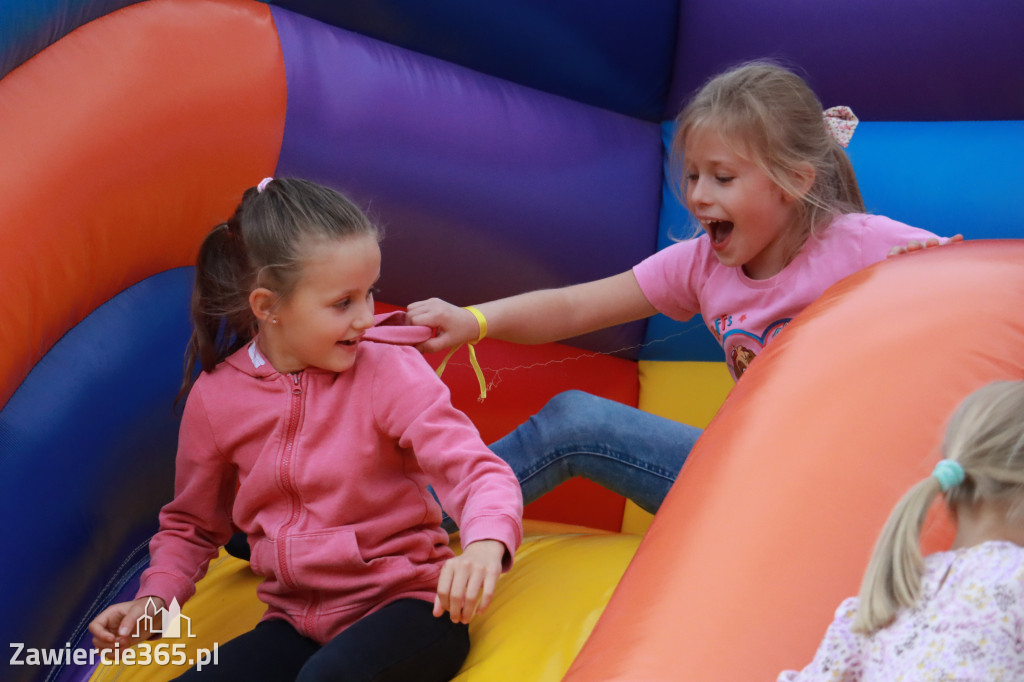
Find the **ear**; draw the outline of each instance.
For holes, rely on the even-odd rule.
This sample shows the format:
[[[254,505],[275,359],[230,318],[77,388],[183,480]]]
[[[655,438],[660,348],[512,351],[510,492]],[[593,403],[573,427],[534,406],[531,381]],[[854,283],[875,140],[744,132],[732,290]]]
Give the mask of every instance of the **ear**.
[[[278,301],[277,295],[270,290],[264,287],[258,287],[250,293],[249,300],[250,306],[254,315],[259,322],[269,322],[273,317],[273,310]]]
[[[801,162],[794,170],[792,177],[797,194],[785,194],[785,200],[793,202],[802,200],[808,191],[813,187],[816,175],[813,165],[808,162]]]

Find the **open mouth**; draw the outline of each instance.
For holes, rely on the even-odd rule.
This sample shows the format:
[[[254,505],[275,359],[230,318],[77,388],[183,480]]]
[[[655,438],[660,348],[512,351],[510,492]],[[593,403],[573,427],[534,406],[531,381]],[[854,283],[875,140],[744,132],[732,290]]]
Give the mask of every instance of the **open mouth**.
[[[358,342],[359,338],[353,338],[353,339],[338,341],[338,345],[350,346],[354,346]]]
[[[704,225],[714,245],[719,245],[725,242],[731,234],[734,225],[731,221],[715,220],[705,220]]]

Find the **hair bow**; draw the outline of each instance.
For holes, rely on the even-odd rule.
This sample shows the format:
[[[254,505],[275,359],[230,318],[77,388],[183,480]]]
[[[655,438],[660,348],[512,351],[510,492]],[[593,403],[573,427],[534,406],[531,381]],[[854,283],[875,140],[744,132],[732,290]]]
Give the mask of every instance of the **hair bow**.
[[[832,138],[843,148],[847,147],[859,122],[859,120],[849,107],[845,106],[835,106],[827,109],[823,112],[824,120],[828,131]]]

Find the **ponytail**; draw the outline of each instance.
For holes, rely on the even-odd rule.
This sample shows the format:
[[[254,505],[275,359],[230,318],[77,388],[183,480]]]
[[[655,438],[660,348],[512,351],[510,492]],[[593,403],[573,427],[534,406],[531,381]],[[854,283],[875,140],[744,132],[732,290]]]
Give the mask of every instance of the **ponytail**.
[[[928,511],[941,489],[939,482],[930,476],[913,486],[897,504],[886,523],[877,542],[864,576],[859,595],[859,604],[853,627],[854,631],[870,634],[889,624],[901,609],[913,605],[920,595],[924,562],[920,549],[920,533]]]
[[[253,338],[255,322],[248,300],[252,279],[252,269],[239,226],[237,213],[227,222],[216,226],[207,236],[200,247],[195,268],[195,277],[190,310],[193,331],[186,350],[183,377],[177,400],[181,400],[189,391],[199,371],[210,371],[221,361]]]
[[[1024,514],[1024,418],[1024,381],[997,381],[976,390],[964,399],[949,421],[942,446],[945,459],[930,477],[919,482],[904,495],[891,514],[879,537],[861,586],[858,610],[853,625],[855,631],[870,634],[889,624],[901,609],[913,606],[920,596],[924,562],[920,549],[920,534],[926,516],[936,497],[942,494],[946,504],[953,513],[985,502],[1000,501],[1009,503],[1010,516]],[[950,466],[959,474],[949,478]]]
[[[833,159],[831,166],[836,174],[836,203],[842,213],[865,213],[866,209],[859,187],[854,168],[846,152],[838,143],[833,143],[831,152]]]

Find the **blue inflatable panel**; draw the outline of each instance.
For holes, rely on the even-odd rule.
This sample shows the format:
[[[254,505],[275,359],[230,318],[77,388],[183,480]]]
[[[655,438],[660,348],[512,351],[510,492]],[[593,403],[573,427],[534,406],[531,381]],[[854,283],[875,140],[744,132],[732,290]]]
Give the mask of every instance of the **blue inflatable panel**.
[[[473,0],[377,0],[373,2],[338,2],[334,0],[281,0],[273,4],[315,19],[510,81],[610,110],[656,122],[665,106],[675,45],[678,4],[675,0],[646,0],[640,4],[616,0],[504,0],[500,2],[480,2]]]
[[[655,250],[660,202],[662,151],[659,126],[506,82],[273,8],[285,59],[289,97],[278,175],[308,177],[340,188],[366,207],[386,229],[380,299],[403,305],[432,295],[463,305],[535,289],[591,280],[625,271]],[[643,335],[642,323],[596,333],[574,341],[582,347],[607,353],[634,346],[623,354],[633,358]]]
[[[85,23],[140,0],[6,0],[0,4],[0,78],[46,47]]]
[[[0,640],[38,648],[60,647],[76,639],[92,614],[95,597],[115,588],[123,557],[137,556],[156,528],[157,511],[172,496],[174,463],[179,416],[172,406],[181,378],[183,352],[189,336],[188,308],[193,269],[181,268],[150,277],[105,303],[69,332],[37,364],[0,413],[0,517],[7,520],[3,534],[6,557],[0,564],[0,584],[6,585]],[[30,668],[12,669],[12,674],[31,674]],[[32,561],[16,560],[21,554],[32,555]]]
[[[809,2],[805,0],[699,0],[682,2],[675,76],[664,118],[674,118],[682,102],[710,76],[736,63],[755,58],[773,57],[801,67],[825,106],[849,105],[863,120],[888,121],[937,120],[1016,120],[1024,118],[1024,3],[1019,0],[936,0],[928,1],[859,0],[852,2]]]
[[[1024,204],[1021,200],[1021,170],[1024,164],[1024,121],[950,122],[866,122],[859,126],[848,151],[857,173],[862,193],[869,212],[882,214],[945,236],[961,233],[968,239],[1024,237]]]

